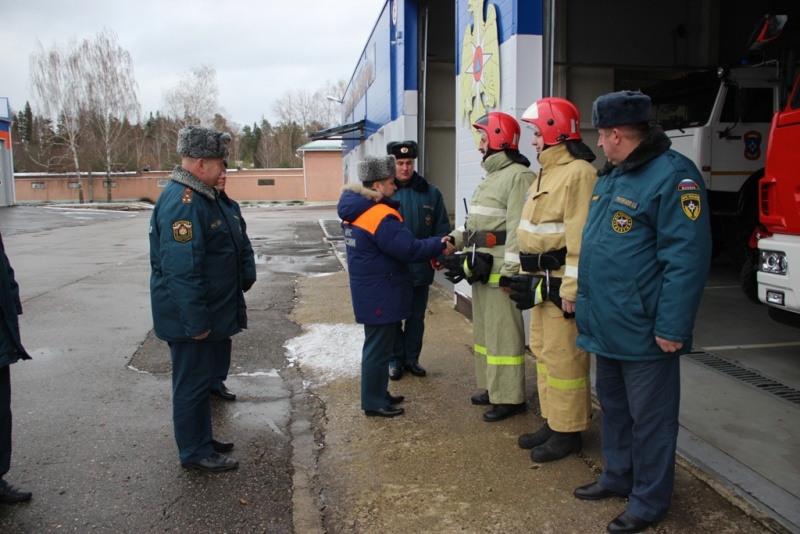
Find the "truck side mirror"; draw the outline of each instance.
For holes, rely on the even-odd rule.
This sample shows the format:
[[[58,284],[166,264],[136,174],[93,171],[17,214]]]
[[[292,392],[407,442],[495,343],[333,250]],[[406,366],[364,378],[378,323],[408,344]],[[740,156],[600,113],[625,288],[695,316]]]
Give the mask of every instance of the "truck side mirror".
[[[788,19],[788,15],[775,15],[765,14],[761,21],[756,27],[748,40],[747,48],[751,51],[759,51],[766,47],[768,43],[778,38],[782,33],[784,27]]]

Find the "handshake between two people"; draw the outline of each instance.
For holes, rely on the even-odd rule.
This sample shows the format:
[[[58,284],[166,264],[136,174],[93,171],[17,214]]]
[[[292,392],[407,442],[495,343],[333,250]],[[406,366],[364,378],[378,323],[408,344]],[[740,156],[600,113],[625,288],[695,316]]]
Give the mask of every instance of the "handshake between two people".
[[[442,237],[441,242],[446,244],[445,248],[442,252],[442,256],[449,256],[455,252],[456,248],[452,237],[448,235]]]
[[[451,255],[456,252],[456,248],[452,236],[447,235],[441,238],[441,242],[446,244],[445,248],[440,255],[446,257],[451,256]],[[445,268],[444,264],[441,263],[436,257],[430,260],[431,267],[439,271]]]

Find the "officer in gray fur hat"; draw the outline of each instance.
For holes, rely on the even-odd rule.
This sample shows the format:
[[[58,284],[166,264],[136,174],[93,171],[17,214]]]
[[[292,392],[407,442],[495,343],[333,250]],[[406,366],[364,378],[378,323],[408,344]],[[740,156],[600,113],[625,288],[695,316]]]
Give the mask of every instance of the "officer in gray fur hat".
[[[649,125],[652,116],[650,98],[638,91],[620,91],[601,96],[593,103],[592,120],[599,133],[598,143],[608,160],[598,174],[582,239],[579,262],[576,316],[579,348],[596,354],[596,389],[602,412],[602,450],[606,465],[599,480],[573,490],[576,498],[594,500],[620,495],[628,498],[626,509],[606,526],[610,533],[638,533],[667,515],[673,490],[680,393],[680,356],[691,349],[694,321],[710,267],[711,235],[704,180],[693,162],[670,148],[671,142],[659,125]]]
[[[362,351],[361,378],[361,408],[367,416],[394,417],[404,413],[404,409],[394,406],[404,401],[404,396],[393,396],[388,391],[388,363],[393,351],[399,326],[411,314],[412,281],[407,263],[427,261],[455,249],[443,238],[415,239],[412,233],[404,226],[398,203],[390,198],[396,189],[394,182],[396,167],[394,155],[381,156],[369,156],[358,163],[357,172],[361,184],[346,185],[336,208],[341,219],[347,252],[347,262],[353,308],[356,322],[364,325],[365,339]]]
[[[398,210],[403,217],[405,225],[417,239],[421,239],[435,236],[442,237],[450,233],[451,228],[443,197],[438,188],[429,182],[414,169],[419,151],[417,143],[413,140],[391,142],[387,144],[387,153],[395,156],[396,162],[395,185],[397,189],[392,198],[400,203]],[[411,315],[399,325],[396,343],[389,365],[389,379],[398,380],[407,372],[418,377],[425,377],[427,372],[419,363],[422,348],[429,288],[433,281],[435,268],[441,268],[438,261],[411,264],[409,268],[411,273],[413,290]]]
[[[182,467],[208,471],[225,471],[238,467],[238,462],[221,454],[232,449],[234,444],[215,440],[212,435],[210,395],[214,373],[214,355],[220,350],[219,345],[246,327],[246,309],[242,293],[244,281],[240,272],[237,240],[238,224],[231,211],[220,208],[216,185],[224,169],[224,159],[228,154],[230,134],[203,127],[186,127],[179,132],[178,151],[182,155],[181,165],[176,167],[154,207],[149,231],[151,266],[151,302],[155,335],[169,344],[172,362],[173,408],[174,433]]]

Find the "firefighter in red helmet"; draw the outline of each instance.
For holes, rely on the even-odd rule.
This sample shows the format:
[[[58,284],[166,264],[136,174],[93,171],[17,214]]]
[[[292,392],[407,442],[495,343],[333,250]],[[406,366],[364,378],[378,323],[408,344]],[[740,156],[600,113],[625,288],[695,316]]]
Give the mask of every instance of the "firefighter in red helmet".
[[[537,152],[541,170],[526,195],[517,233],[521,262],[521,273],[511,278],[512,298],[520,308],[531,308],[530,335],[530,348],[537,362],[537,385],[543,425],[538,431],[520,436],[518,442],[522,449],[531,449],[531,459],[536,462],[554,461],[579,451],[582,445],[581,431],[587,430],[591,414],[590,362],[588,353],[576,347],[577,330],[574,317],[577,294],[578,261],[583,227],[587,216],[596,179],[596,170],[590,163],[595,157],[591,149],[582,142],[579,128],[580,120],[577,108],[566,99],[551,97],[538,100],[523,113],[522,120],[532,126],[534,135],[533,144]]]
[[[474,123],[473,127],[479,130],[481,137],[479,149],[483,156],[482,166],[487,173],[476,189],[468,207],[467,219],[463,226],[449,235],[462,254],[452,256],[463,260],[457,265],[448,264],[448,277],[455,282],[465,278],[472,286],[472,305],[475,367],[479,391],[470,398],[473,404],[491,406],[482,416],[486,422],[499,421],[525,411],[524,378],[525,335],[521,312],[506,295],[507,288],[500,288],[500,277],[509,277],[519,272],[519,251],[516,234],[525,195],[535,176],[529,168],[530,161],[518,151],[520,128],[518,122],[510,115],[500,112],[491,112]]]

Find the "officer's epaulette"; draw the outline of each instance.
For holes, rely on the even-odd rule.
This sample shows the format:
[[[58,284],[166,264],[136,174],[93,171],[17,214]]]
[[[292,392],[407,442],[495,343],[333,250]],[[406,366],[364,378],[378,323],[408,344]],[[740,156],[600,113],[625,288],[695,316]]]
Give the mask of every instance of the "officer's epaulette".
[[[184,192],[182,198],[182,203],[184,204],[188,204],[192,203],[193,195],[193,191],[189,186],[185,187]]]

